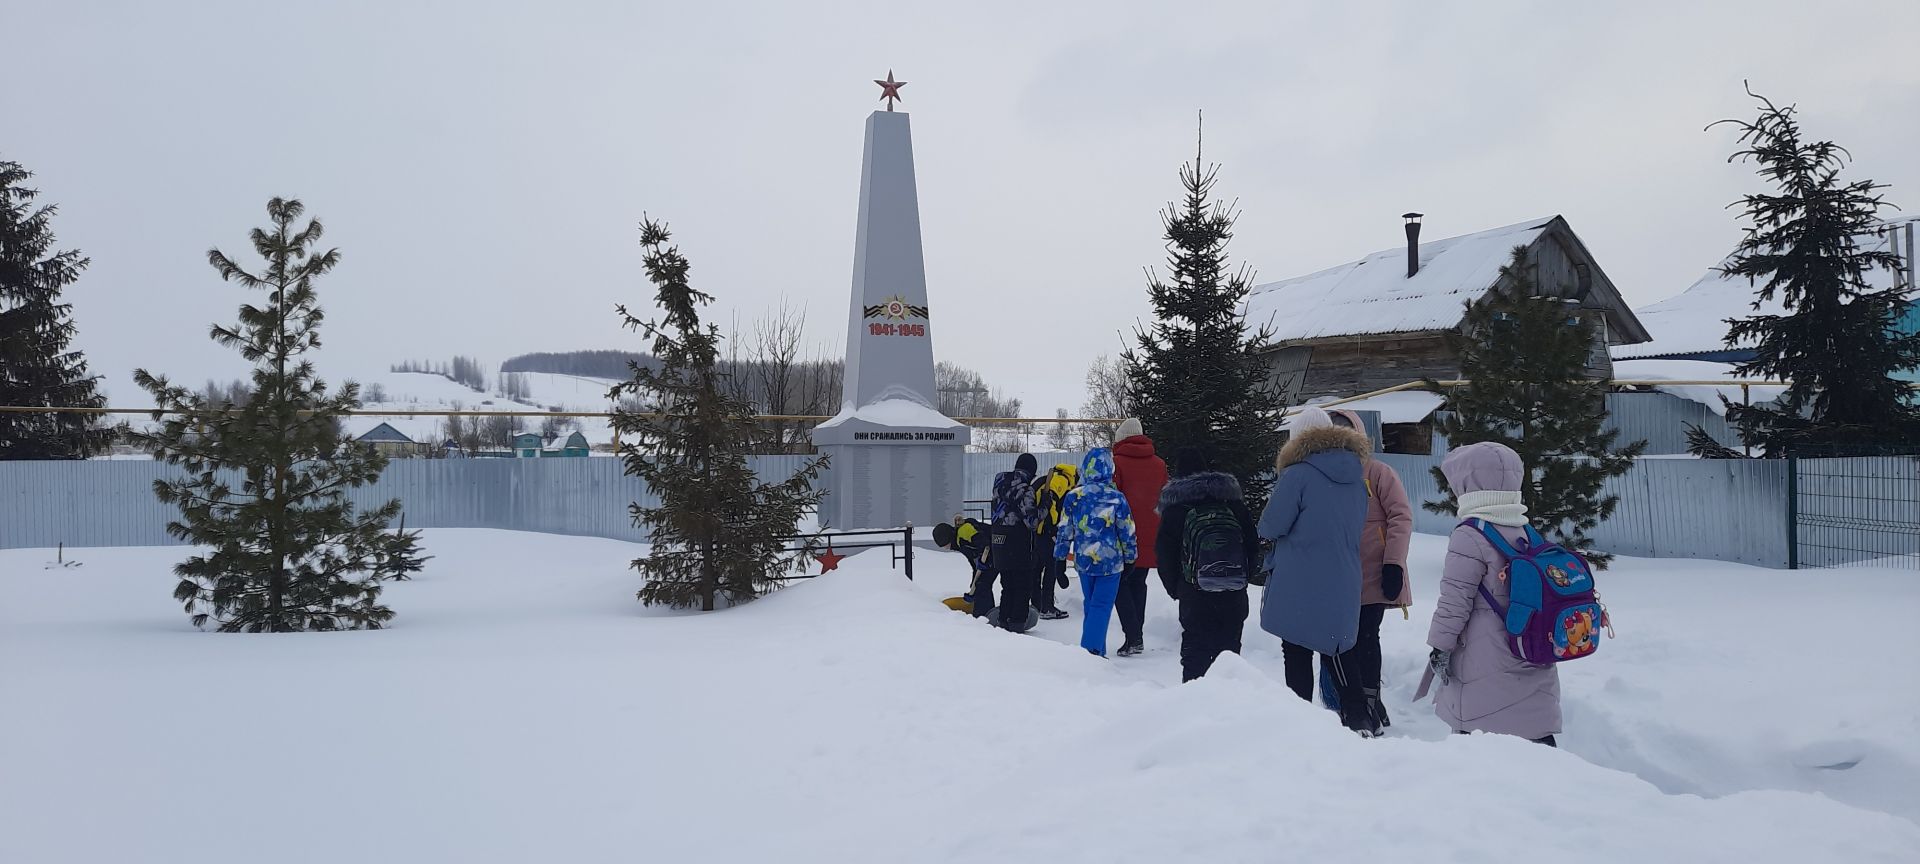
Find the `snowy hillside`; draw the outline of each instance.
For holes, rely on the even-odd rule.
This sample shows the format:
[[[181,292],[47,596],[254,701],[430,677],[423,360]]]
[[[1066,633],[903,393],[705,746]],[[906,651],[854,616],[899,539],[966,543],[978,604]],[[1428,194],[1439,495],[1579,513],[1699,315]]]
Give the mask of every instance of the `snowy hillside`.
[[[605,397],[612,380],[540,373],[523,373],[531,395],[519,400],[476,391],[438,374],[408,372],[382,372],[356,377],[362,383],[363,411],[396,410],[452,410],[457,406],[466,410],[543,411],[557,407],[567,411],[605,412],[611,408]],[[418,442],[440,441],[444,418],[380,416],[364,413],[348,420],[349,433],[357,436],[385,421]],[[603,418],[575,418],[591,444],[611,443],[612,435],[608,421]],[[376,403],[365,399],[376,384],[387,398]],[[528,429],[537,431],[540,418],[526,418]]]
[[[0,862],[246,862],[336,862],[344,856],[384,861],[1205,862],[1488,861],[1520,848],[1528,860],[1699,862],[1911,861],[1919,842],[1920,695],[1906,684],[1902,627],[1859,627],[1863,615],[1920,602],[1920,582],[1896,572],[1783,573],[1729,565],[1625,560],[1602,580],[1621,632],[1596,658],[1567,667],[1564,751],[1491,736],[1446,736],[1425,705],[1408,705],[1443,547],[1437,537],[1414,539],[1415,620],[1386,623],[1390,738],[1363,742],[1280,685],[1276,643],[1250,626],[1246,660],[1227,656],[1207,680],[1178,686],[1173,608],[1154,588],[1143,658],[1107,661],[1074,649],[1079,611],[1028,636],[1004,634],[935,603],[964,579],[955,555],[920,552],[919,581],[908,584],[879,551],[854,556],[836,573],[739,609],[705,615],[647,611],[633,601],[635,546],[614,541],[475,530],[427,530],[423,578],[391,588],[396,628],[366,633],[244,636],[193,632],[168,592],[180,548],[84,549],[79,569],[42,570],[48,550],[0,551]]]

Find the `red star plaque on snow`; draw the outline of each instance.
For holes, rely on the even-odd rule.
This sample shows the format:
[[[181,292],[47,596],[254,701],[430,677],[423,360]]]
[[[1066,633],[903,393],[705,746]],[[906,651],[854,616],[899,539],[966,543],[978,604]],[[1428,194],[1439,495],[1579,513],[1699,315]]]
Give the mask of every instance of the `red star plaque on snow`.
[[[880,98],[887,102],[887,110],[890,112],[894,110],[894,101],[903,99],[899,92],[900,88],[904,87],[909,82],[899,81],[894,81],[894,72],[890,69],[886,80],[875,79],[874,82],[883,89],[883,94]]]
[[[830,546],[825,552],[814,555],[815,560],[822,565],[822,576],[826,573],[837,569],[839,563],[848,556],[836,554]]]

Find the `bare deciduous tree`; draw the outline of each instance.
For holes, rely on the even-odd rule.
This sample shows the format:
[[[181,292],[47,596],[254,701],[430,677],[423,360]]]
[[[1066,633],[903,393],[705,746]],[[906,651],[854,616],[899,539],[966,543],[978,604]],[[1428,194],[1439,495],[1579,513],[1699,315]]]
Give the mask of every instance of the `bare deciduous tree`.
[[[728,338],[728,357],[720,364],[730,392],[752,404],[759,414],[782,416],[816,416],[830,414],[836,410],[842,381],[842,361],[825,359],[818,348],[809,356],[802,356],[807,315],[805,307],[793,307],[784,302],[755,320],[751,334],[743,334],[736,323]],[[759,422],[755,450],[765,453],[813,453],[809,432],[815,423],[809,421],[771,420]]]
[[[1124,358],[1103,355],[1097,357],[1090,366],[1085,379],[1087,395],[1082,407],[1082,414],[1089,418],[1125,418],[1133,415],[1128,393],[1128,373]],[[1090,423],[1079,425],[1076,435],[1081,449],[1109,446],[1118,430],[1118,423]]]
[[[1072,449],[1075,439],[1074,433],[1070,424],[1063,422],[1050,425],[1045,436],[1046,445],[1049,449],[1057,451],[1066,451]],[[1065,420],[1069,415],[1065,408],[1057,409],[1056,417]]]

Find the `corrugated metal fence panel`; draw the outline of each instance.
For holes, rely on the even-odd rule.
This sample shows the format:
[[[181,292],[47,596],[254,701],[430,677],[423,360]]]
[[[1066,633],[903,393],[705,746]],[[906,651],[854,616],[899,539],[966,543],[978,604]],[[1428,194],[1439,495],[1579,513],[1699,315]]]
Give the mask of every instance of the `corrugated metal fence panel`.
[[[1648,442],[1646,455],[1668,455],[1689,453],[1686,438],[1687,424],[1697,425],[1723,444],[1738,447],[1740,442],[1723,417],[1700,403],[1661,392],[1608,393],[1606,429],[1619,432],[1617,440],[1622,446],[1640,439]]]
[[[1781,568],[1787,564],[1786,502],[1786,462],[1779,460],[1729,460],[1653,459],[1639,461],[1631,472],[1609,482],[1608,491],[1622,496],[1616,513],[1595,532],[1596,544],[1618,554],[1651,557],[1690,557],[1734,561]]]
[[[969,453],[966,457],[966,475],[964,481],[964,501],[990,501],[993,493],[992,485],[996,474],[1012,469],[1019,454],[1009,453]],[[1045,474],[1053,465],[1065,463],[1079,466],[1084,458],[1084,451],[1065,451],[1034,453],[1040,474]]]
[[[1431,469],[1439,465],[1443,457],[1435,455],[1420,455],[1376,453],[1373,457],[1389,465],[1400,478],[1415,513],[1415,530],[1420,533],[1437,534],[1448,534],[1457,522],[1453,516],[1433,513],[1424,508],[1426,503],[1439,500],[1441,496],[1438,483],[1432,475]]]
[[[1626,474],[1610,480],[1604,490],[1622,498],[1613,516],[1594,531],[1595,544],[1603,550],[1629,556],[1710,558],[1774,567],[1786,567],[1786,463],[1782,460],[1642,459]],[[1442,496],[1430,470],[1441,462],[1441,457],[1399,454],[1376,454],[1376,458],[1392,466],[1401,478],[1415,510],[1415,530],[1426,534],[1450,533],[1457,520],[1450,515],[1430,513],[1423,505]]]
[[[639,540],[645,535],[632,525],[628,505],[656,506],[659,500],[643,482],[624,475],[620,459],[602,458],[393,460],[376,483],[349,493],[356,507],[373,507],[392,499],[401,500],[407,528],[492,528]],[[0,548],[170,545],[178,542],[166,534],[165,525],[179,511],[156,500],[151,488],[155,479],[178,475],[178,469],[148,459],[80,462],[0,462]],[[965,486],[967,498],[990,498],[993,475],[1011,468],[1017,454],[967,454]],[[750,464],[767,480],[784,479],[802,468],[811,457],[802,455],[750,456]],[[1059,462],[1079,462],[1078,453],[1036,453],[1042,471]]]
[[[656,505],[659,501],[643,483],[625,475],[617,458],[539,459],[395,460],[376,484],[353,492],[355,504],[368,507],[398,497],[410,528],[471,527],[537,531],[635,540],[644,538],[630,523],[628,504]],[[1776,460],[1647,459],[1608,486],[1623,498],[1615,516],[1596,530],[1596,541],[1604,549],[1626,555],[1716,558],[1776,567],[1786,564],[1786,462]],[[130,461],[0,463],[0,548],[160,545],[174,544],[164,526],[178,511],[154,498],[151,484],[177,470],[158,462]],[[1422,504],[1440,497],[1430,470],[1441,457],[1379,453],[1399,474],[1415,507],[1416,531],[1439,534],[1452,530],[1453,517],[1426,511]],[[989,499],[993,475],[1011,468],[1015,454],[967,454],[965,488],[968,500]],[[809,456],[753,456],[754,468],[771,480],[797,472]],[[1042,470],[1061,462],[1078,462],[1081,453],[1036,454]]]

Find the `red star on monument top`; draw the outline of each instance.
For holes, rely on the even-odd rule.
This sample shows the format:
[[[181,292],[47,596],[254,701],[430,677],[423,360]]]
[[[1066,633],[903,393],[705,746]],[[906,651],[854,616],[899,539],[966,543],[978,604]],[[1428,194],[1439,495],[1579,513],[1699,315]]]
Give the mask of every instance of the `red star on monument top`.
[[[887,101],[887,110],[890,112],[894,110],[894,100],[904,100],[899,92],[900,88],[905,86],[909,82],[899,81],[894,81],[894,72],[890,69],[885,80],[876,79],[873,81],[883,89],[882,100]]]
[[[828,572],[836,570],[839,563],[848,556],[836,554],[830,546],[825,552],[814,555],[815,560],[822,565],[822,575]]]

